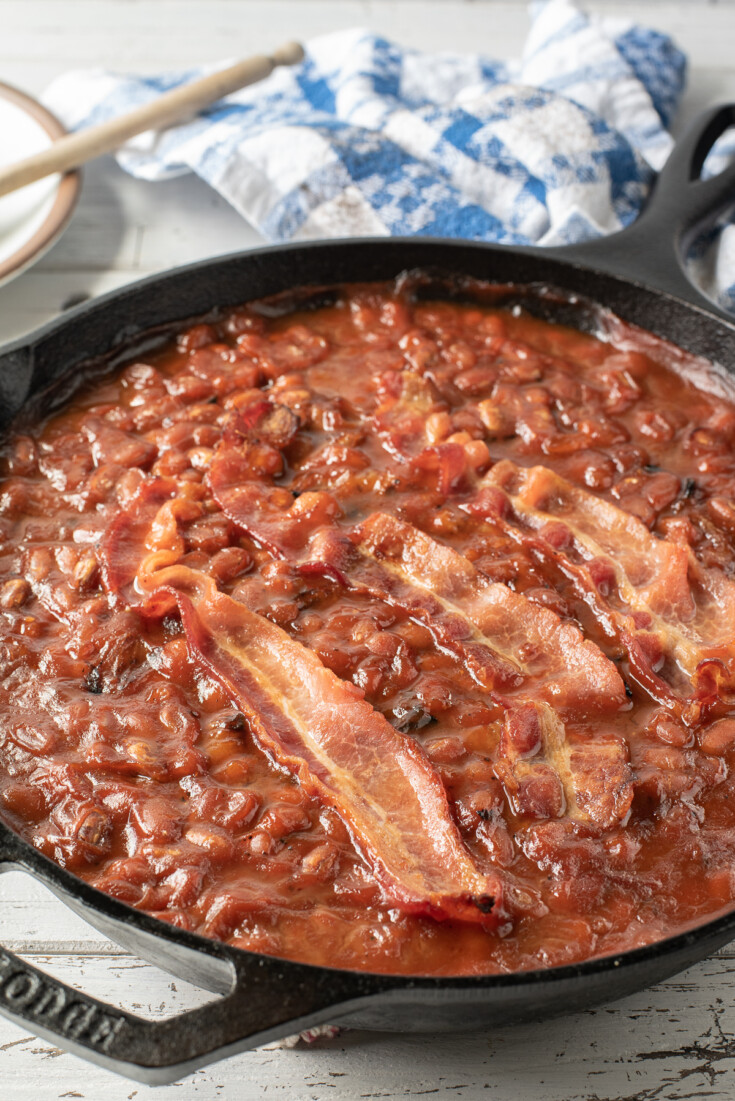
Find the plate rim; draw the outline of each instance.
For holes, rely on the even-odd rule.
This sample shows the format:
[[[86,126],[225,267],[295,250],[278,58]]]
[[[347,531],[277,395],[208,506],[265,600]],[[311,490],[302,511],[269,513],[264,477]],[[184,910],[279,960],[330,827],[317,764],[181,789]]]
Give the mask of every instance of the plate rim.
[[[0,261],[0,284],[20,274],[53,245],[68,224],[79,197],[81,186],[81,172],[76,170],[62,175],[52,206],[42,224],[17,250],[4,260]],[[33,97],[10,84],[0,81],[0,97],[18,107],[40,125],[53,142],[67,134],[67,130],[55,115]]]

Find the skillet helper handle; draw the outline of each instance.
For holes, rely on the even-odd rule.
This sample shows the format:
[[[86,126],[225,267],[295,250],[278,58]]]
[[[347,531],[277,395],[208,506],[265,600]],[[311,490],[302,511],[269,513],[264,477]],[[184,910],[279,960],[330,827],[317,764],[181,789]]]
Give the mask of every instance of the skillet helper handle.
[[[170,1083],[216,1060],[325,1022],[334,1015],[334,1004],[348,999],[336,996],[332,984],[319,979],[313,969],[276,958],[229,953],[225,945],[217,945],[218,954],[231,966],[232,984],[228,993],[197,1008],[164,1020],[151,1021],[119,1009],[75,989],[30,964],[0,945],[0,1013],[16,1024],[74,1054],[130,1078],[152,1085]],[[0,828],[0,871],[23,869],[22,846],[6,828]]]
[[[0,946],[0,1013],[16,1024],[74,1054],[130,1078],[151,1085],[171,1083],[212,1062],[325,1022],[329,1017],[334,995],[310,988],[308,982],[293,982],[289,966],[277,961],[254,960],[248,974],[239,973],[237,983],[227,996],[163,1021],[148,1021],[82,993],[31,965]],[[280,967],[280,974],[274,976],[273,962]]]
[[[624,230],[603,239],[555,250],[560,258],[571,259],[625,279],[644,283],[732,321],[732,316],[715,305],[692,284],[686,273],[684,263],[688,249],[699,232],[714,222],[718,216],[735,203],[735,161],[718,175],[706,180],[700,178],[701,169],[715,142],[731,126],[735,126],[735,103],[712,107],[695,119],[674,147],[657,180],[648,203],[636,221]]]

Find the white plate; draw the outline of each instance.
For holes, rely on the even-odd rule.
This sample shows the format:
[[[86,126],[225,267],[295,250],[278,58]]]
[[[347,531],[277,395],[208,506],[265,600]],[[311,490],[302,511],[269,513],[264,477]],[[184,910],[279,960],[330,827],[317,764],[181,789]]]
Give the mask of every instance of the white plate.
[[[77,201],[81,179],[78,171],[61,176],[57,175],[45,178],[0,198],[0,283],[6,282],[20,274],[44,254],[58,238],[66,226]],[[20,160],[47,147],[66,132],[60,122],[35,100],[9,85],[0,83],[0,167]]]

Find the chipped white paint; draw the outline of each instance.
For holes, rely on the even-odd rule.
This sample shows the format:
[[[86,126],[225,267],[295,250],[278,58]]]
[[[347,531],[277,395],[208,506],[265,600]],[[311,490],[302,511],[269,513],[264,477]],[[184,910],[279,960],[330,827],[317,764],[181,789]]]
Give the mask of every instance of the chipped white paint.
[[[191,1076],[180,1084],[155,1090],[125,1081],[79,1061],[0,1018],[0,1100],[5,1101],[50,1101],[57,1098],[157,1101],[222,1098],[226,1101],[340,1101],[364,1098],[492,1099],[496,1101],[672,1101],[701,1097],[735,1101],[735,948],[714,957],[669,982],[603,1009],[541,1024],[501,1030],[490,1035],[402,1036],[349,1031],[335,1041],[289,1050],[262,1048]],[[97,65],[147,71],[263,50],[288,37],[306,37],[335,27],[362,24],[421,48],[479,49],[500,57],[518,52],[528,19],[521,0],[174,0],[2,0],[0,46],[0,78],[38,94],[57,73],[74,66]],[[145,274],[180,263],[257,244],[258,236],[204,185],[192,177],[153,186],[126,178],[109,158],[88,167],[81,203],[65,236],[39,265],[0,291],[0,342],[21,334],[56,315],[71,298],[99,294]],[[24,876],[11,872],[0,878],[0,943],[90,994],[152,1017],[199,1005],[212,997],[174,979],[112,945]],[[691,56],[692,68],[682,121],[709,103],[735,97],[735,0],[672,2],[668,0],[588,0],[594,10],[634,16],[676,34]]]

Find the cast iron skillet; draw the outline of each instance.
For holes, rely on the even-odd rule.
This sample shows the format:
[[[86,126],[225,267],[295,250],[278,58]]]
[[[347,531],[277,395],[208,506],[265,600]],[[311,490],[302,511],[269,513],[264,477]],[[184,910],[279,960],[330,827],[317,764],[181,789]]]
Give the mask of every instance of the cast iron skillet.
[[[240,950],[169,926],[104,895],[53,863],[0,822],[0,870],[23,869],[38,878],[73,909],[114,940],[172,973],[226,996],[203,1007],[164,1021],[149,1022],[79,993],[0,948],[0,1012],[37,1034],[108,1068],[151,1084],[173,1081],[212,1061],[324,1022],[398,1031],[454,1031],[516,1022],[571,1011],[625,995],[671,975],[712,953],[735,936],[735,912],[652,946],[571,966],[498,976],[445,978],[390,976],[309,966]],[[590,300],[606,305],[619,316],[735,373],[735,323],[691,286],[682,269],[682,255],[697,231],[735,201],[735,165],[706,183],[698,178],[707,153],[719,135],[735,123],[735,104],[711,110],[700,118],[677,146],[657,184],[654,198],[636,224],[606,240],[563,249],[537,250],[422,239],[351,240],[271,248],[198,263],[147,280],[84,305],[0,353],[0,412],[6,425],[17,414],[39,417],[72,386],[57,380],[80,374],[83,365],[109,363],[111,352],[152,328],[293,287],[391,278],[407,268],[434,269],[500,283],[542,284],[562,290],[561,296],[529,292],[529,309],[585,329],[590,323]]]

